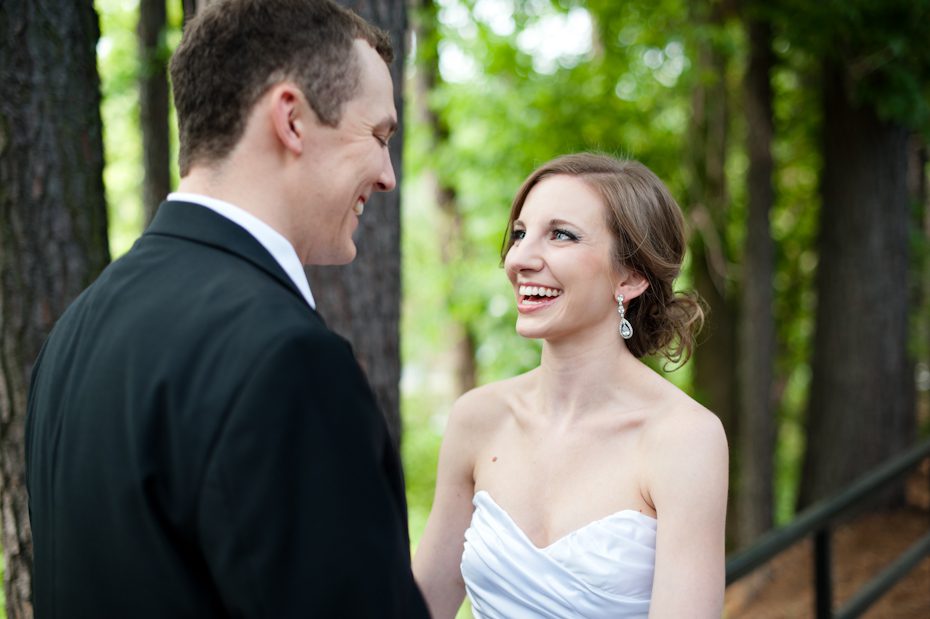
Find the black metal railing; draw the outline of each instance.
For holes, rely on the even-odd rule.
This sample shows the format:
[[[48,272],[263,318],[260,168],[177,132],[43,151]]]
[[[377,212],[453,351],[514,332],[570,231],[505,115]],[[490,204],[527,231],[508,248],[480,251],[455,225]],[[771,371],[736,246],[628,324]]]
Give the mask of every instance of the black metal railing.
[[[925,557],[930,554],[930,523],[927,533],[902,554],[890,565],[859,590],[837,611],[833,611],[832,575],[830,545],[831,539],[830,522],[844,511],[877,491],[884,489],[888,483],[902,476],[930,454],[930,439],[927,439],[861,477],[835,496],[815,503],[796,516],[791,523],[765,534],[749,548],[732,554],[726,562],[726,584],[732,584],[798,541],[810,535],[814,537],[815,615],[817,619],[852,619],[859,616]]]

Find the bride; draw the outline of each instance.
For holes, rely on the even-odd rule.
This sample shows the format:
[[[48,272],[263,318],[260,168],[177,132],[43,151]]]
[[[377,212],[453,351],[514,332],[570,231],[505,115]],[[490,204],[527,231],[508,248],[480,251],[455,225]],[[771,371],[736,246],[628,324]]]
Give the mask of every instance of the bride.
[[[544,341],[539,367],[522,375],[475,389],[455,402],[441,450],[434,504],[414,562],[414,573],[435,618],[453,618],[467,591],[477,618],[721,617],[724,583],[724,532],[728,453],[720,420],[639,360],[656,352],[677,363],[690,355],[694,328],[704,317],[695,298],[672,291],[685,250],[682,213],[660,180],[642,164],[590,153],[559,157],[531,173],[513,202],[503,254],[506,273],[512,283],[518,311],[517,333]]]

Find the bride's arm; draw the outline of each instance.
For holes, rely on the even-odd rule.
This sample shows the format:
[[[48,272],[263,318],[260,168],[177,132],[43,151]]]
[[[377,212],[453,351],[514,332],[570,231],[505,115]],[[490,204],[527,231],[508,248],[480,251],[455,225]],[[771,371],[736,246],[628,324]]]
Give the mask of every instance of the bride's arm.
[[[473,470],[474,460],[472,448],[476,443],[475,430],[469,418],[469,400],[475,399],[467,394],[456,402],[450,415],[440,452],[435,495],[430,515],[413,562],[414,576],[425,598],[433,619],[454,618],[465,596],[465,588],[460,569],[464,543],[464,533],[470,523],[474,490]]]
[[[650,454],[656,457],[651,463],[648,481],[650,495],[657,512],[658,523],[655,573],[649,618],[656,619],[688,617],[697,619],[721,617],[725,584],[725,560],[724,537],[728,475],[728,454],[725,434],[718,418],[704,409],[695,409],[671,416],[653,439]]]

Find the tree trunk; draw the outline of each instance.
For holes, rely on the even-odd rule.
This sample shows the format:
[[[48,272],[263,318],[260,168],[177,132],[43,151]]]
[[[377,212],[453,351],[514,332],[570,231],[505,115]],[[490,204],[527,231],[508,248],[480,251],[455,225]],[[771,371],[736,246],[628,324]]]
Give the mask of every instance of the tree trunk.
[[[921,241],[918,245],[921,249],[914,258],[912,265],[916,276],[912,286],[914,325],[915,331],[910,340],[916,341],[917,361],[919,368],[917,372],[917,396],[915,405],[918,428],[930,428],[930,195],[927,172],[928,158],[928,146],[918,133],[913,133],[909,141],[908,190],[910,202],[913,206],[913,228],[917,231]]]
[[[816,281],[818,299],[807,435],[808,439],[799,502],[802,507],[836,492],[862,474],[911,444],[915,435],[913,374],[907,351],[908,313],[908,250],[907,133],[903,128],[880,121],[872,108],[855,106],[846,89],[849,77],[838,63],[825,62],[823,76],[823,169],[821,181],[822,204],[818,245],[820,257]]]
[[[697,41],[695,74],[699,77],[692,94],[692,116],[689,140],[689,158],[688,213],[692,228],[692,271],[695,288],[708,305],[709,311],[693,360],[694,382],[697,398],[720,417],[731,443],[731,477],[728,522],[735,523],[738,461],[737,392],[736,362],[737,336],[736,310],[732,298],[726,228],[728,201],[725,170],[729,116],[727,103],[728,95],[725,81],[727,56],[705,35]],[[703,23],[704,29],[722,27],[723,16],[719,5],[692,5],[695,20]],[[711,14],[701,15],[702,10]]]
[[[742,308],[740,330],[740,431],[739,452],[748,456],[741,460],[738,500],[737,544],[744,547],[772,527],[774,507],[773,489],[775,433],[775,404],[772,390],[776,341],[773,308],[773,288],[775,249],[769,222],[769,214],[774,201],[772,152],[773,122],[772,93],[770,75],[774,63],[771,27],[769,22],[748,18],[750,54],[743,87],[749,161],[747,230],[743,253]]]
[[[166,48],[164,44],[164,31],[166,27],[166,0],[140,0],[138,34],[140,63],[139,89],[140,109],[140,122],[142,134],[144,179],[143,184],[143,206],[146,225],[150,222],[158,206],[170,192],[170,179],[169,114]]]
[[[438,21],[438,7],[433,0],[417,0],[413,22],[413,29],[417,39],[416,104],[417,114],[429,134],[429,152],[437,152],[448,143],[449,129],[443,119],[429,103],[429,96],[442,82],[439,72],[438,34],[436,28]],[[451,309],[456,294],[460,289],[457,273],[465,258],[465,245],[463,237],[463,218],[458,206],[456,191],[443,175],[443,171],[437,163],[436,167],[427,171],[435,202],[438,207],[441,228],[440,235],[443,240],[440,258],[446,273],[450,275],[446,284],[444,306]],[[452,333],[449,340],[453,345],[457,396],[473,388],[477,382],[477,370],[475,362],[476,346],[474,330],[467,320],[453,318]],[[456,314],[450,310],[451,317]]]
[[[694,357],[695,386],[703,402],[723,420],[729,435],[735,436],[736,383],[733,371],[736,346],[735,325],[729,297],[729,255],[724,226],[729,197],[727,193],[725,168],[728,125],[727,92],[723,77],[726,72],[726,58],[707,41],[700,41],[696,73],[704,76],[692,93],[692,120],[690,130],[690,181],[688,191],[693,237],[693,265],[695,286],[710,308],[701,343]]]
[[[106,209],[102,178],[103,162],[99,84],[94,51],[100,32],[93,4],[89,1],[72,3],[0,2],[0,141],[0,318],[0,492],[3,546],[5,561],[4,581],[7,617],[18,619],[32,617],[31,584],[32,549],[24,471],[23,434],[29,376],[43,340],[67,304],[96,277],[108,261]]]
[[[342,4],[358,12],[361,16],[389,33],[395,50],[395,59],[390,68],[394,86],[394,97],[400,125],[390,144],[390,151],[399,189],[393,192],[372,194],[357,232],[358,255],[352,264],[340,267],[311,267],[308,272],[314,296],[328,325],[351,342],[373,388],[395,441],[399,443],[401,428],[399,405],[400,358],[399,331],[401,278],[400,273],[400,194],[402,170],[403,132],[403,69],[405,56],[406,8],[404,0],[343,0]]]

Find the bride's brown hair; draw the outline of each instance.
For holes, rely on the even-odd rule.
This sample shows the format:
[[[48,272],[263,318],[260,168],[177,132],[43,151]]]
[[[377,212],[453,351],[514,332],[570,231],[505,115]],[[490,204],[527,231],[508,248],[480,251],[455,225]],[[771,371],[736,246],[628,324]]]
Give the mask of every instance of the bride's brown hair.
[[[622,267],[639,273],[645,277],[649,285],[641,295],[629,301],[625,315],[633,326],[633,335],[626,345],[637,358],[658,353],[674,364],[687,362],[693,350],[695,335],[703,325],[704,313],[701,301],[695,292],[676,292],[672,285],[680,270],[686,247],[683,216],[680,208],[661,180],[645,166],[634,160],[619,160],[606,155],[590,153],[578,153],[559,157],[538,168],[526,179],[514,198],[501,253],[503,260],[513,243],[512,237],[513,223],[518,218],[529,192],[544,179],[558,174],[579,178],[600,195],[606,207],[605,214],[608,227],[614,239],[614,268]]]

